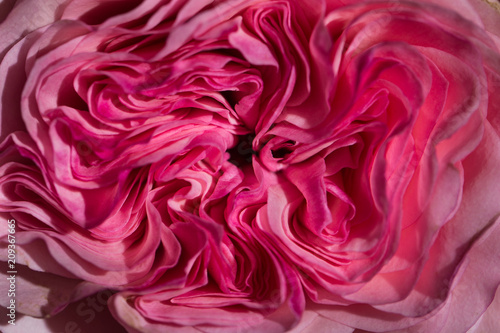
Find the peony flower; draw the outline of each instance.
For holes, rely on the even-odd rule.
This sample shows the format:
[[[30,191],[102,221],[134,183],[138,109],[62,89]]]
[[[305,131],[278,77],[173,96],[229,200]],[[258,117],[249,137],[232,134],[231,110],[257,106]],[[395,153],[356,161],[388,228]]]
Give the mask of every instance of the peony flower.
[[[77,331],[93,320],[94,330],[118,330],[115,321],[95,322],[96,313],[104,310],[127,332],[301,332],[305,331],[436,332],[492,331],[497,321],[500,249],[495,239],[500,236],[498,168],[500,164],[500,69],[500,29],[496,4],[477,1],[340,1],[336,0],[104,1],[71,0],[40,2],[2,2],[0,48],[0,116],[0,217],[15,226],[16,312],[27,315],[3,325],[4,330],[24,329]],[[9,262],[9,229],[1,230],[2,261]],[[10,288],[9,269],[2,271],[2,291]],[[50,317],[65,322],[61,326],[31,317]],[[0,303],[7,308],[14,298],[3,292]],[[71,312],[79,314],[80,327]]]

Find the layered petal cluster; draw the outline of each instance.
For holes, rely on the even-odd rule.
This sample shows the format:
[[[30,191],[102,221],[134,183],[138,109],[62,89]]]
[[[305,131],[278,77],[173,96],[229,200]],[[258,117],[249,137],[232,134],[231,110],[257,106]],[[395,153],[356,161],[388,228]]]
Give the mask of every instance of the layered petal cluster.
[[[128,332],[271,332],[300,331],[322,327],[337,331],[465,331],[473,326],[492,301],[500,282],[500,250],[494,239],[499,236],[498,174],[500,159],[500,69],[499,34],[491,20],[497,12],[463,0],[457,12],[425,1],[249,0],[94,1],[70,0],[47,8],[46,15],[32,18],[25,32],[15,20],[27,8],[16,4],[0,26],[20,36],[2,37],[1,83],[0,218],[16,221],[17,260],[21,293],[18,311],[35,317],[54,316],[70,303],[106,288],[114,292],[107,305],[115,318]],[[464,291],[469,287],[477,290],[464,311]],[[489,276],[478,284],[481,271]],[[0,232],[6,248],[6,229]],[[35,292],[36,302],[25,302]],[[3,306],[9,301],[3,294],[0,299]]]

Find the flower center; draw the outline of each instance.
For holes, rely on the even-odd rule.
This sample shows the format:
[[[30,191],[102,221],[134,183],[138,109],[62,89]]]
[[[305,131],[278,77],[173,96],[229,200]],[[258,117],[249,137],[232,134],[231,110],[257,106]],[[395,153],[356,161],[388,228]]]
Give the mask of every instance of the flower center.
[[[242,135],[238,136],[238,143],[232,148],[227,151],[230,155],[229,161],[235,165],[240,168],[246,165],[252,165],[252,156],[258,154],[258,151],[253,150],[252,145],[253,140],[256,136],[253,134]]]

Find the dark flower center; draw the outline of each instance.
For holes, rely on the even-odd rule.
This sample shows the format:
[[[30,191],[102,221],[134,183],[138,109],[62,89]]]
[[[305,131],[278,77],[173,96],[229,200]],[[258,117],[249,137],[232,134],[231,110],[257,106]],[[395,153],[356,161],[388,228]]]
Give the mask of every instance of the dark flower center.
[[[245,135],[238,136],[238,142],[235,146],[228,150],[228,152],[230,155],[229,161],[240,168],[245,165],[250,165],[252,162],[252,156],[258,154],[258,151],[253,150],[252,143],[255,136],[254,134],[247,134]]]

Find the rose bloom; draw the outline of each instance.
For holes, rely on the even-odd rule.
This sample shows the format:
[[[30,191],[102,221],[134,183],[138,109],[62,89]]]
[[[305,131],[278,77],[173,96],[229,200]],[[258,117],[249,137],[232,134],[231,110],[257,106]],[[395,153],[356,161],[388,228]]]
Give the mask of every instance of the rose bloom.
[[[3,332],[122,332],[492,332],[499,327],[500,296],[495,297],[500,280],[500,3],[471,0],[438,1],[266,0],[26,0],[0,2],[0,203],[2,259],[0,305],[11,305],[7,221],[15,220],[15,285],[16,325],[9,324],[9,311],[1,324]]]

